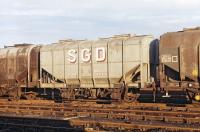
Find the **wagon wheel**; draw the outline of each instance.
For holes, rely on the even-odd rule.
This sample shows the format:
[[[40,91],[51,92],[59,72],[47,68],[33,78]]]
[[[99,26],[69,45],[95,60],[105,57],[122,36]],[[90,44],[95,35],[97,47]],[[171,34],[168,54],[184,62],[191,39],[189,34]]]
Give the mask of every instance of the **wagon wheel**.
[[[21,96],[17,95],[14,95],[13,98],[15,100],[19,100]]]
[[[2,96],[6,94],[6,88],[4,87],[0,87],[0,96]]]
[[[15,93],[14,91],[15,94],[12,95],[12,98],[15,100],[19,100],[21,97],[21,91],[17,89]]]
[[[35,99],[36,96],[32,95],[34,94],[29,94],[27,95],[26,96],[27,101],[28,100],[32,100]]]
[[[15,87],[10,87],[7,93],[9,97],[10,98],[15,100],[19,100],[21,97],[21,88],[17,86]]]
[[[25,98],[28,100],[32,100],[36,99],[37,94],[34,92],[28,92],[30,93],[26,93]]]
[[[80,99],[84,98],[88,98],[91,97],[91,91],[88,89],[79,89],[75,91],[75,94],[76,98],[80,98]]]
[[[138,94],[131,93],[127,93],[124,98],[124,101],[129,103],[137,101],[138,97]]]
[[[200,100],[200,93],[198,91],[194,91],[187,89],[186,88],[186,92],[188,97],[188,101],[191,103],[195,104],[195,103],[199,104]]]

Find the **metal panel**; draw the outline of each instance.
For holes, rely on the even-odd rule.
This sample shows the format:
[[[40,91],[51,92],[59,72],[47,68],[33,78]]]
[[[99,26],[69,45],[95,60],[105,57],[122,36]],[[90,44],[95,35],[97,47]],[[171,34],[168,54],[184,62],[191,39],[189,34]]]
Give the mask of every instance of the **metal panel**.
[[[39,56],[40,47],[38,46],[33,46],[33,47],[29,49],[29,54],[28,52],[29,56],[29,61],[30,59],[29,65],[30,63],[29,67],[30,71],[29,69],[29,79],[30,83],[29,84],[31,87],[38,86],[39,82],[39,72],[37,71],[41,70],[39,68],[39,59],[40,61]],[[25,72],[21,73],[21,76],[24,76],[25,74]]]
[[[91,60],[91,54],[93,54],[92,51],[92,47],[93,41],[84,41],[86,42],[79,43],[79,79],[81,83],[81,87],[85,87],[90,88],[94,87],[93,82],[92,71],[93,73],[92,69],[93,71]]]
[[[178,59],[179,55],[179,48],[175,48],[177,47],[173,48],[165,48],[165,51],[163,51],[160,57],[161,57],[161,61],[160,62],[165,64],[165,71],[166,75],[173,79],[179,79],[179,74],[178,72],[180,71],[179,62],[178,63],[179,57]]]
[[[79,58],[78,54],[79,50],[79,43],[81,42],[76,41],[78,42],[72,42],[66,45],[65,50],[65,78],[67,82],[68,85],[79,85],[79,67],[78,69],[79,63]]]
[[[159,60],[159,41],[160,40],[156,39],[154,40],[150,43],[150,47],[149,50],[150,54],[148,55],[150,55],[149,60],[150,58],[150,75],[152,80],[150,81],[156,80],[154,81],[159,80],[158,70]]]
[[[108,66],[107,62],[108,64],[107,57],[108,53],[107,52],[107,47],[108,39],[101,39],[99,40],[94,43],[93,42],[92,49],[92,61],[93,71],[94,87],[99,88],[103,88],[107,87],[105,88],[111,87],[109,86],[108,73]]]
[[[10,48],[7,54],[7,78],[10,79],[15,79],[17,71],[16,70],[17,65],[15,64],[17,63],[16,60],[18,48]]]
[[[7,55],[8,49],[7,48],[5,49],[0,49],[0,66],[1,64],[0,73],[0,81],[1,83],[7,79]]]
[[[30,62],[29,58],[30,60],[29,55],[29,50],[31,50],[31,48],[29,47],[18,47],[20,48],[15,48],[17,49],[16,56],[16,75],[15,79],[20,82],[22,82],[26,85],[25,86],[27,85],[27,80],[30,84],[30,79],[28,74],[30,73],[29,71],[30,69],[29,61]]]
[[[41,64],[40,62],[41,68],[41,69],[46,71],[50,74],[53,74],[52,63],[52,52],[50,51],[43,51],[45,52],[41,51],[40,54],[40,58]]]
[[[64,56],[64,51],[62,47],[62,45],[60,49],[53,50],[53,76],[57,79],[61,80],[62,82],[64,79],[64,59],[65,61]]]
[[[198,50],[197,44],[196,46],[188,47],[183,47],[181,54],[182,54],[182,60],[181,67],[185,69],[184,70],[185,79],[188,80],[198,81],[198,52],[197,48]]]
[[[150,78],[150,46],[152,43],[156,43],[153,41],[155,41],[153,37],[154,36],[148,35],[144,36],[141,39],[142,47],[141,45],[142,50],[141,48],[142,54],[142,67],[139,67],[142,69],[140,69],[142,73],[141,79],[142,78],[141,82],[142,82],[141,86],[144,87],[145,83],[148,83],[153,81]]]
[[[123,50],[122,46],[123,42],[122,40],[124,39],[115,39],[117,38],[113,39],[109,42],[108,47],[108,59],[109,67],[108,65],[109,69],[109,78],[111,85],[111,87],[114,87],[114,84],[120,83],[119,82],[123,74],[122,73],[122,62],[123,60],[122,59],[123,55],[122,48]]]
[[[42,46],[42,48],[40,50],[40,72],[41,84],[40,82],[41,87],[54,87],[53,83],[52,85],[53,79],[53,64],[52,66],[53,60],[52,60],[53,58],[51,48],[52,48],[51,45],[46,45],[48,46]]]

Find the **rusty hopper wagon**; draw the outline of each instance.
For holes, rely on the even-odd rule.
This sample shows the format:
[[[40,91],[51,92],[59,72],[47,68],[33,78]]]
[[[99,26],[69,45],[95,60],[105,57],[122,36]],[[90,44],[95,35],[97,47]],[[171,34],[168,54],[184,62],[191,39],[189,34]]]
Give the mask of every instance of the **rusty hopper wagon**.
[[[39,83],[38,82],[38,77],[39,79],[38,72],[39,48],[38,46],[27,44],[19,44],[21,45],[16,45],[13,47],[9,47],[1,49],[0,50],[0,66],[1,64],[0,73],[0,96],[7,95],[11,96],[15,98],[19,98],[21,95],[21,88],[31,88],[38,87]]]
[[[159,49],[160,57],[159,71],[160,77],[160,88],[165,90],[167,92],[166,96],[169,96],[167,91],[174,90],[179,90],[186,91],[190,99],[195,98],[196,100],[200,100],[199,91],[200,93],[200,85],[199,83],[200,75],[200,30],[199,28],[194,28],[190,29],[184,29],[183,31],[167,33],[161,36],[160,41]]]

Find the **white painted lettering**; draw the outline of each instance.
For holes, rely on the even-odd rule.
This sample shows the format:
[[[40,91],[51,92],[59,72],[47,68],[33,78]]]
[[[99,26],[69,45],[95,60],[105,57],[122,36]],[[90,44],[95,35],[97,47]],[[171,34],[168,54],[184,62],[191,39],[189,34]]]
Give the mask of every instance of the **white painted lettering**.
[[[96,48],[96,61],[99,62],[104,61],[106,57],[105,48],[101,47],[102,48]]]
[[[95,57],[95,61],[97,62],[101,62],[105,60],[106,58],[106,51],[104,47],[100,47],[95,49],[95,55],[94,53]],[[83,49],[82,49],[80,53],[80,59],[84,62],[90,62],[91,60],[91,50],[87,48]],[[69,58],[68,56],[68,61],[71,63],[75,63],[77,60],[77,52],[78,54],[77,50],[73,49],[69,50],[68,49],[68,53],[67,51]]]
[[[75,63],[77,58],[76,55],[77,51],[74,49],[72,49],[68,51],[68,55],[69,55],[68,61],[72,63]]]
[[[91,59],[91,53],[90,49],[83,49],[81,53],[81,58],[83,62],[89,62]]]

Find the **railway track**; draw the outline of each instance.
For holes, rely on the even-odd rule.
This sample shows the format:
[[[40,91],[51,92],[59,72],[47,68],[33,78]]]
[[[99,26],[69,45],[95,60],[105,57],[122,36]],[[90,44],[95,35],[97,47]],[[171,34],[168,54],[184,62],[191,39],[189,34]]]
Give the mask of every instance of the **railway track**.
[[[194,131],[199,132],[200,130],[200,128],[198,127],[182,125],[180,125],[169,123],[154,122],[140,121],[132,121],[128,123],[120,120],[113,120],[99,119],[84,118],[80,119],[77,119],[71,120],[71,124],[74,126],[78,126],[96,128],[97,130],[101,130],[122,131],[136,130],[141,131],[173,131]]]
[[[13,116],[24,117],[28,118],[33,117],[41,119],[42,118],[52,120],[64,120],[69,121],[71,126],[75,127],[90,128],[100,130],[111,130],[120,129],[125,131],[130,130],[137,130],[141,131],[152,130],[183,131],[200,131],[200,108],[196,106],[191,105],[187,105],[183,107],[177,106],[168,106],[164,104],[153,104],[137,103],[130,105],[123,104],[119,105],[115,104],[105,104],[83,103],[79,102],[71,103],[55,103],[46,101],[48,102],[11,102],[7,103],[1,102],[0,105],[0,116],[5,117]]]
[[[16,117],[14,119],[13,116],[9,115],[10,116],[0,116],[0,131],[2,132],[2,130],[6,132],[20,132],[24,131],[25,132],[29,131],[40,132],[48,131],[55,132],[72,131],[81,132],[84,130],[80,128],[74,128],[71,126],[70,126],[69,122],[67,122],[63,120],[59,120],[57,119],[51,120],[43,118],[25,117],[14,116]]]

